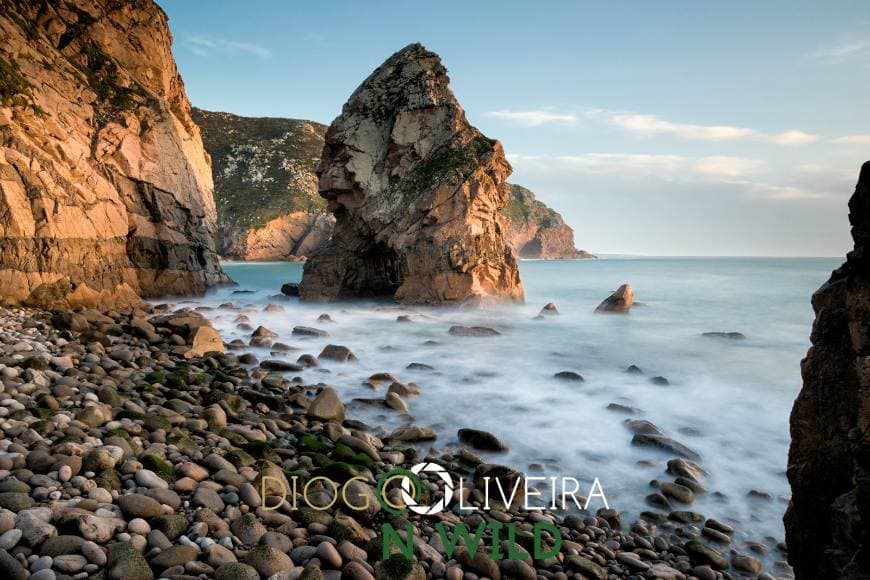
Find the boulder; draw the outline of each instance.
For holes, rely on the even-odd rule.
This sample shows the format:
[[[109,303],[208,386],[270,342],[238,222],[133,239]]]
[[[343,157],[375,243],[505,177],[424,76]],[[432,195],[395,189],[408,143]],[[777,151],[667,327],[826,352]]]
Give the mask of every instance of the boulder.
[[[330,126],[318,171],[320,193],[337,222],[331,239],[319,248],[305,264],[300,290],[302,300],[330,300],[355,297],[390,296],[403,303],[461,303],[486,298],[523,300],[523,291],[515,258],[505,239],[507,222],[500,212],[508,201],[509,187],[505,181],[511,170],[500,143],[487,138],[470,125],[448,85],[449,79],[438,55],[415,43],[390,56],[351,96],[340,115]]]
[[[323,421],[342,421],[345,416],[345,408],[340,398],[335,390],[331,387],[325,387],[315,398],[307,410],[308,417]]]
[[[185,354],[185,358],[201,357],[213,352],[223,354],[226,352],[222,339],[218,331],[210,326],[200,326],[193,332],[191,348]]]
[[[627,284],[623,284],[614,292],[609,296],[596,308],[596,312],[617,313],[628,313],[633,303],[634,296],[632,287]]]

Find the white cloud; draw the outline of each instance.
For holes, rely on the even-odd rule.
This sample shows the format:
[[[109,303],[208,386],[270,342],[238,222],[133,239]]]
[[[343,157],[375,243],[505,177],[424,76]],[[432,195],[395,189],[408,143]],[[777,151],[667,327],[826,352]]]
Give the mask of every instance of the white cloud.
[[[792,130],[784,132],[770,135],[760,134],[758,136],[760,140],[781,145],[801,145],[813,143],[821,138],[817,135],[811,134],[797,130]]]
[[[711,156],[698,159],[693,166],[694,172],[701,176],[710,177],[740,177],[758,170],[763,164],[760,160],[726,156]]]
[[[870,145],[870,135],[853,135],[851,136],[846,136],[838,138],[832,140],[833,143],[841,144],[856,145]]]
[[[568,125],[574,124],[577,120],[577,116],[572,113],[557,113],[545,110],[514,111],[506,110],[490,111],[484,115],[510,123],[528,127],[534,127],[549,123]]]
[[[809,59],[829,63],[836,63],[859,59],[865,59],[870,58],[870,37],[865,33],[860,34],[850,33],[842,36],[838,41],[819,47],[808,55]]]
[[[639,137],[650,137],[663,134],[693,140],[715,141],[752,140],[782,145],[802,145],[818,141],[820,136],[796,130],[770,134],[752,128],[726,125],[707,125],[671,122],[656,115],[646,114],[623,113],[597,109],[586,113],[591,118],[602,118],[607,122]]]
[[[182,40],[189,48],[192,52],[198,56],[210,56],[214,54],[235,55],[240,53],[249,54],[261,58],[269,58],[272,54],[271,50],[264,46],[252,43],[229,40],[221,38],[198,35],[185,35]]]
[[[576,176],[570,179],[579,180],[578,174],[599,175],[608,180],[622,180],[631,182],[636,189],[638,182],[644,183],[643,187],[657,181],[671,184],[676,187],[696,186],[705,190],[717,186],[731,187],[737,196],[754,201],[787,202],[811,202],[842,201],[833,193],[840,189],[830,187],[829,180],[818,183],[811,179],[809,184],[794,185],[785,177],[782,183],[771,183],[771,177],[761,160],[726,156],[689,157],[664,154],[604,153],[588,153],[579,155],[555,156],[509,154],[508,159],[519,173],[553,176],[559,174]],[[821,169],[814,166],[798,166],[796,170],[809,172]]]

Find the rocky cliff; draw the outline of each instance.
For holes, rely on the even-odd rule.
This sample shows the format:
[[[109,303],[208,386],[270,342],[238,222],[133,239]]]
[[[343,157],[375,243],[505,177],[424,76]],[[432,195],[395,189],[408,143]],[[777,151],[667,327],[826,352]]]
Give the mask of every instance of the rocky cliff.
[[[205,147],[212,158],[218,221],[218,250],[221,255],[232,259],[249,260],[288,260],[305,258],[331,236],[334,219],[326,210],[326,201],[319,196],[315,170],[323,149],[326,127],[316,122],[282,118],[253,118],[193,108],[192,117],[201,128]]]
[[[854,250],[848,254],[846,261],[814,295],[812,301],[816,317],[811,337],[812,345],[802,364],[803,387],[794,405],[791,417],[792,442],[789,455],[788,475],[792,488],[792,501],[785,518],[789,558],[798,579],[870,578],[870,416],[870,165],[870,161],[863,166],[855,193],[849,203]]]
[[[164,12],[150,0],[123,2],[107,0],[1,0],[0,5],[0,247],[0,302],[8,304],[26,303],[42,306],[127,304],[149,296],[198,292],[225,279],[214,252],[213,235],[216,225],[211,168],[171,53],[171,37]]]
[[[500,214],[510,195],[506,179],[511,171],[499,142],[489,139],[471,126],[449,87],[447,72],[437,55],[414,43],[390,57],[354,92],[326,133],[326,145],[318,168],[320,192],[337,221],[333,235],[306,263],[300,290],[302,299],[330,299],[360,296],[385,295],[407,303],[458,303],[481,298],[523,299],[523,291],[515,259],[505,239],[506,219]]]
[[[318,195],[316,167],[323,149],[326,127],[316,122],[282,118],[251,118],[193,108],[192,115],[202,131],[204,145],[212,158],[218,221],[218,251],[222,256],[242,260],[272,260],[305,259],[331,236],[334,219],[326,210],[326,201]],[[593,258],[591,254],[574,248],[573,231],[558,213],[536,199],[532,191],[517,185],[511,185],[509,201],[502,211],[511,221],[507,233],[508,242],[518,256],[525,258],[566,259]]]
[[[594,258],[593,254],[574,248],[574,231],[566,224],[560,214],[539,201],[531,191],[519,185],[511,184],[509,201],[502,212],[511,220],[507,234],[508,242],[520,258],[541,259],[581,259]]]

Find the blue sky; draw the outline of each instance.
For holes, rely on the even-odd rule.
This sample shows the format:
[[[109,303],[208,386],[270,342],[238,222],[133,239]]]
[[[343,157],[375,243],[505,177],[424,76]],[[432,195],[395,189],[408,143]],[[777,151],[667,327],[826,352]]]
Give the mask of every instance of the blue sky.
[[[870,6],[866,0],[826,2],[781,1],[559,2],[361,2],[334,0],[330,2],[157,0],[169,15],[176,59],[193,105],[243,115],[306,118],[329,124],[353,90],[382,60],[409,43],[418,41],[441,55],[450,73],[452,87],[474,125],[503,143],[515,170],[511,180],[531,188],[574,227],[577,246],[594,252],[660,255],[840,256],[850,247],[846,204],[862,162],[870,158]]]

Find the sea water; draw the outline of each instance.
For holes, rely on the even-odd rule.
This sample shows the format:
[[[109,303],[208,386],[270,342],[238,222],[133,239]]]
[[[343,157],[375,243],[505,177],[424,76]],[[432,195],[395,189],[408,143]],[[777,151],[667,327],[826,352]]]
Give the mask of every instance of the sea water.
[[[418,383],[423,393],[408,400],[415,424],[438,430],[438,447],[457,443],[456,429],[467,427],[492,431],[511,448],[507,453],[483,455],[487,460],[526,469],[533,463],[543,467],[543,476],[578,478],[582,493],[598,477],[609,504],[630,519],[645,509],[651,480],[671,480],[664,470],[671,453],[631,445],[632,434],[623,423],[629,415],[605,409],[614,402],[639,409],[631,418],[648,420],[701,455],[700,465],[710,474],[703,482],[711,493],[698,496],[691,507],[674,503],[674,509],[690,509],[736,526],[737,548],[744,539],[772,544],[783,539],[782,519],[790,492],[785,474],[789,441],[788,416],[800,386],[800,361],[807,351],[813,315],[809,299],[840,261],[836,259],[712,258],[627,258],[577,261],[521,261],[520,270],[526,293],[526,304],[479,309],[403,307],[387,302],[349,302],[337,304],[308,304],[276,296],[283,282],[299,282],[303,266],[296,263],[225,263],[224,269],[239,285],[217,289],[195,303],[212,306],[229,301],[245,309],[254,326],[261,324],[281,334],[279,340],[301,349],[282,356],[293,361],[302,353],[318,354],[327,343],[349,346],[360,360],[352,364],[327,363],[300,373],[308,383],[324,382],[338,389],[343,399],[384,397],[362,382],[374,372],[390,372],[401,381]],[[638,304],[626,315],[593,313],[598,303],[622,283],[632,284]],[[349,404],[349,415],[387,430],[406,423],[399,413],[379,406]],[[208,313],[226,342],[251,336],[234,323],[237,312],[216,310]],[[467,338],[447,334],[451,325],[486,326],[499,330],[500,336]],[[300,339],[291,334],[295,325],[314,326],[330,332],[328,338]],[[742,332],[745,341],[702,337],[702,332]],[[559,371],[574,371],[585,377],[583,383],[554,379]],[[540,308],[554,302],[560,315],[536,319]],[[405,369],[412,361],[434,367],[429,373]],[[263,312],[267,303],[282,304],[285,312]],[[642,368],[643,376],[625,373],[629,364]],[[251,349],[261,360],[270,357],[268,349]],[[669,385],[652,384],[652,376],[667,377]],[[321,313],[328,313],[334,322],[317,322]],[[410,315],[412,323],[397,322],[398,315]]]

